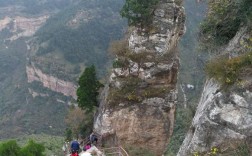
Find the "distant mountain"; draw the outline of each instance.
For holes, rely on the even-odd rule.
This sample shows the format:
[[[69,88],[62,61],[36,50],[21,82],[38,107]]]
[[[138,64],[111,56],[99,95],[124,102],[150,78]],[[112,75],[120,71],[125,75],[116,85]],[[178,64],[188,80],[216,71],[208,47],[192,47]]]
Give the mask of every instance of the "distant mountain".
[[[74,102],[74,94],[76,87],[78,77],[84,69],[86,65],[95,64],[98,68],[101,78],[106,72],[106,65],[109,59],[106,51],[110,41],[119,38],[123,32],[125,24],[120,17],[118,13],[122,5],[123,1],[113,0],[104,1],[100,0],[87,1],[71,0],[58,0],[52,1],[46,0],[42,1],[38,0],[4,1],[0,0],[0,69],[1,73],[0,78],[0,124],[2,125],[0,131],[0,138],[9,138],[24,134],[35,134],[43,132],[49,134],[62,135],[65,129],[64,117],[70,103]]]
[[[53,0],[55,1],[47,0],[7,0],[9,1],[4,0],[0,0],[1,8],[4,8],[8,10],[8,8],[11,8],[15,10],[11,10],[8,12],[17,13],[16,11],[19,11],[23,13],[27,13],[29,15],[40,14],[43,12],[50,12],[60,10],[79,2],[81,0]]]
[[[60,57],[69,63],[74,66],[72,70],[78,70],[75,74],[80,72],[77,68],[87,64],[95,64],[98,68],[99,73],[104,75],[106,69],[104,66],[108,60],[108,56],[106,52],[110,41],[120,38],[125,24],[118,13],[122,5],[122,1],[107,0],[109,1],[93,0],[95,1],[83,1],[78,4],[68,8],[51,17],[46,23],[36,34],[34,39],[35,45],[32,42],[32,46],[35,46],[36,52],[35,57],[41,57],[46,58],[53,54],[56,56]]]

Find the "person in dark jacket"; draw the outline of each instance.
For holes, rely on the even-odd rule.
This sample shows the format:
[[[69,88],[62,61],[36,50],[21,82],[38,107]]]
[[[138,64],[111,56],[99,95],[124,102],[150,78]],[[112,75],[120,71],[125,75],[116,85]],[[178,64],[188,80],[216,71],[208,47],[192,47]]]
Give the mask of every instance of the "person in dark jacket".
[[[71,150],[72,154],[78,153],[78,152],[80,148],[79,146],[80,146],[78,142],[79,141],[74,140],[73,142],[72,140],[71,146]]]
[[[94,132],[92,132],[89,138],[91,143],[93,144],[95,142],[97,144],[98,139]]]

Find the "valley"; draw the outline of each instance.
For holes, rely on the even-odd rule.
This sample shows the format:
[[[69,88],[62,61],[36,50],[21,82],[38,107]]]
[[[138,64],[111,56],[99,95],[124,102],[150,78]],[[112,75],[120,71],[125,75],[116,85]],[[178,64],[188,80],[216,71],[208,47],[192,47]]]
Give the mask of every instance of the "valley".
[[[125,22],[116,15],[122,2],[118,0],[115,4],[112,0],[106,2],[102,2],[98,0],[90,2],[84,2],[76,0],[71,1],[63,0],[52,2],[46,1],[41,2],[39,1],[7,1],[0,1],[0,10],[1,14],[0,23],[0,65],[1,69],[0,84],[1,94],[0,99],[0,124],[2,125],[0,131],[0,140],[3,139],[13,138],[24,135],[45,133],[52,135],[64,135],[66,126],[64,120],[70,105],[76,104],[76,95],[77,81],[79,76],[85,67],[90,64],[95,64],[99,66],[99,74],[102,78],[107,70],[108,61],[107,50],[110,41],[121,36]]]

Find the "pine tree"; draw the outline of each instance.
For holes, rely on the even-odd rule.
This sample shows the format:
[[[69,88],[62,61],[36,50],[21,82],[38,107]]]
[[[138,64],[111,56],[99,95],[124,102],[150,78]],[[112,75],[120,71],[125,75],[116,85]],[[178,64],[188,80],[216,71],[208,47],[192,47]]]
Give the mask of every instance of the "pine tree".
[[[103,86],[97,79],[96,75],[96,71],[94,65],[91,66],[86,68],[85,70],[79,79],[79,87],[77,90],[77,98],[78,106],[82,109],[84,109],[90,112],[93,110],[94,106],[98,106],[97,97],[99,94],[98,89]]]

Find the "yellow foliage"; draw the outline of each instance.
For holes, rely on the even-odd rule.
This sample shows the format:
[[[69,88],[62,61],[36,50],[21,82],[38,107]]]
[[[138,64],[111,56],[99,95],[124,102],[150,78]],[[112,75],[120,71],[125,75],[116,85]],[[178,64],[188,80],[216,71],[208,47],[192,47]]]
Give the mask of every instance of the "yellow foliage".
[[[214,147],[211,149],[211,154],[216,155],[218,152],[219,151],[218,148]]]
[[[199,156],[199,154],[200,153],[196,152],[192,155],[195,156]]]
[[[252,52],[233,58],[230,59],[226,58],[219,58],[208,63],[206,67],[206,71],[210,77],[214,77],[216,80],[220,81],[221,84],[226,85],[231,85],[235,83],[239,84],[240,81],[242,81],[240,75],[245,68],[251,68],[252,66],[252,59],[251,54]]]

